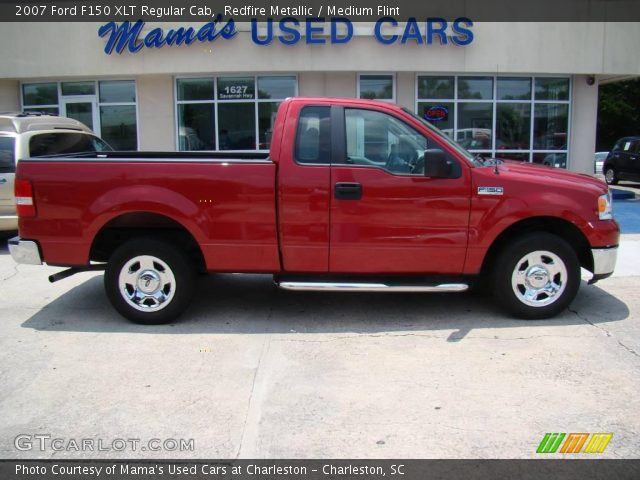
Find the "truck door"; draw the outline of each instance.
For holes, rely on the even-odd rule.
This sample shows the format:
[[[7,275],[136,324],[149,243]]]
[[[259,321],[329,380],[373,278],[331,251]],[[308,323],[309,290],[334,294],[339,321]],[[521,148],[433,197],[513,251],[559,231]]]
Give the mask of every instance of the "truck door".
[[[333,273],[364,273],[379,274],[412,273],[462,274],[466,254],[470,201],[470,174],[467,168],[461,168],[460,161],[449,154],[433,139],[426,136],[394,115],[377,110],[361,108],[344,108],[342,119],[344,140],[334,149],[338,151],[343,144],[343,152],[333,154],[339,157],[331,167],[331,221],[329,270]],[[434,178],[424,175],[430,173],[430,152],[434,152],[454,167],[454,178]]]
[[[329,228],[331,141],[331,105],[305,105],[294,102],[289,106],[282,136],[283,140],[281,157],[278,166],[278,204],[280,245],[283,269],[288,272],[327,272],[329,259]]]
[[[628,150],[624,152],[623,168],[625,177],[629,179],[637,180],[640,176],[640,140],[632,140],[630,146]]]
[[[633,150],[633,139],[627,138],[619,142],[619,149],[616,149],[613,155],[615,159],[615,166],[617,170],[618,178],[623,179],[627,177],[629,171],[630,163],[630,155]]]

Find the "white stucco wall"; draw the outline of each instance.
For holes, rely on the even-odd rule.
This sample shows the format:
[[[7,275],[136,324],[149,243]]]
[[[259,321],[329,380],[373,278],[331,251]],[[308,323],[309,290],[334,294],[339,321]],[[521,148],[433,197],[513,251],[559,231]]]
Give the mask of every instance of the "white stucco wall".
[[[19,89],[19,82],[15,80],[0,80],[0,111],[7,112],[14,111],[18,111],[20,107],[19,96],[20,96]]]
[[[98,23],[1,23],[0,42],[13,48],[4,51],[0,65],[0,78],[57,78],[100,76],[132,76],[142,74],[160,74],[251,71],[262,72],[402,71],[512,73],[617,74],[640,74],[640,57],[631,46],[640,45],[640,29],[636,23],[503,23],[476,23],[473,28],[475,41],[467,47],[433,45],[397,44],[385,47],[370,36],[357,36],[345,45],[306,45],[301,42],[293,46],[285,46],[277,42],[267,46],[259,46],[252,43],[248,32],[241,32],[232,40],[218,40],[214,43],[156,49],[147,49],[135,54],[105,55],[103,51],[105,40],[97,36]],[[170,28],[172,24],[162,23],[164,29]],[[147,30],[157,25],[146,24]]]
[[[155,76],[142,76],[137,78],[138,110],[138,142],[140,150],[172,151],[176,149],[175,117],[173,81],[172,77],[167,75]]]
[[[595,173],[593,155],[595,151],[598,102],[598,85],[597,81],[592,85],[588,85],[588,76],[578,75],[573,78],[572,89],[572,101],[570,125],[571,125],[568,166],[573,171],[591,174]]]

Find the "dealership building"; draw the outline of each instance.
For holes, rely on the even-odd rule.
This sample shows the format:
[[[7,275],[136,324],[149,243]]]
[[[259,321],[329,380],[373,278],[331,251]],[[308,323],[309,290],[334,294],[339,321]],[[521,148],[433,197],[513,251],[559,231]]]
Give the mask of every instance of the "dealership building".
[[[146,23],[140,26],[138,39],[106,53],[112,32],[102,29],[105,23],[2,23],[0,41],[4,47],[0,64],[0,111],[39,111],[74,117],[84,122],[117,149],[163,150],[168,151],[205,150],[254,151],[268,149],[276,110],[282,100],[291,96],[321,96],[374,98],[399,104],[432,122],[471,151],[487,156],[519,159],[593,174],[599,84],[640,76],[640,30],[638,23],[585,22],[581,23],[474,22],[438,31],[421,22],[407,31],[406,22],[369,23],[337,24],[318,24],[309,32],[303,23],[270,30],[266,24],[236,23],[234,35],[203,38],[173,46],[163,40],[173,29],[193,27],[196,35],[203,24]]]

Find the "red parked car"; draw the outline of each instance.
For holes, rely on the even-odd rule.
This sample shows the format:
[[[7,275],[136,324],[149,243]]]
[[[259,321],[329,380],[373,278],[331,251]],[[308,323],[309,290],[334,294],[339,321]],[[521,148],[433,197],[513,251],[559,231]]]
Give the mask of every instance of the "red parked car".
[[[614,270],[619,234],[606,184],[589,176],[516,162],[481,161],[410,111],[387,103],[351,99],[295,98],[284,101],[278,110],[269,154],[119,152],[21,160],[18,167],[16,184],[20,237],[10,240],[11,253],[17,262],[69,266],[68,270],[52,276],[53,281],[86,269],[105,269],[105,288],[110,301],[121,314],[136,322],[153,324],[171,321],[186,309],[193,292],[197,271],[271,273],[279,287],[300,290],[447,292],[465,290],[476,283],[490,284],[499,302],[517,317],[547,318],[565,309],[579,290],[581,266],[593,272],[593,281],[609,276]]]

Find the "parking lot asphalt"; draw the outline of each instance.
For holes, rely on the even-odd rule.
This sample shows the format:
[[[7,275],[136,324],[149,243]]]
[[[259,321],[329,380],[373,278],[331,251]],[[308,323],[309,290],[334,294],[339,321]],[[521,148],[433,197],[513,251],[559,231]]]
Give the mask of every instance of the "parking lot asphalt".
[[[640,458],[640,235],[624,234],[616,275],[591,286],[584,283],[570,309],[550,321],[515,321],[500,310],[493,299],[474,294],[407,294],[309,293],[278,291],[267,276],[210,275],[202,278],[194,304],[176,324],[148,327],[131,324],[117,315],[106,301],[100,273],[84,273],[51,285],[46,276],[59,269],[15,264],[4,247],[0,251],[0,458],[531,458],[546,432],[613,432],[613,437],[602,458]],[[149,439],[193,440],[192,450],[149,451]],[[55,450],[47,442],[43,451],[34,434],[60,439]],[[86,439],[94,441],[94,450],[77,451],[73,446]],[[127,449],[120,451],[116,439],[127,439]]]

